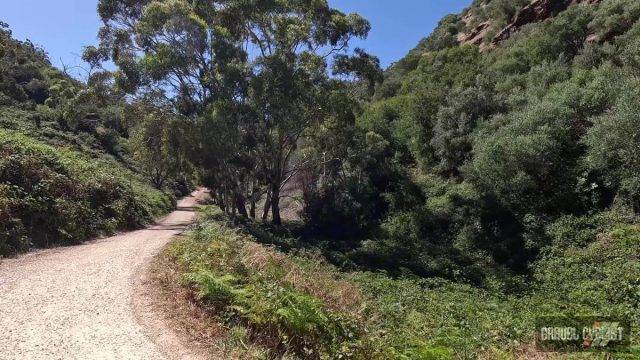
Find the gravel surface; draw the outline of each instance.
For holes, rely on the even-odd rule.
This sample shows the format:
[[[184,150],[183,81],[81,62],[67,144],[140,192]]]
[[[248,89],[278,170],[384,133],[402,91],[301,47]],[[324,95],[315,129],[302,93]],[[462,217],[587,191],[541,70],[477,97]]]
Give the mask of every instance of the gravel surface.
[[[0,264],[0,359],[180,359],[197,357],[171,330],[152,320],[157,316],[147,311],[148,307],[135,305],[141,302],[135,288],[153,256],[195,219],[193,208],[205,194],[204,190],[198,190],[191,196],[180,201],[177,210],[152,227],[72,247],[40,251],[14,259],[3,260]],[[152,321],[153,329],[147,328]]]

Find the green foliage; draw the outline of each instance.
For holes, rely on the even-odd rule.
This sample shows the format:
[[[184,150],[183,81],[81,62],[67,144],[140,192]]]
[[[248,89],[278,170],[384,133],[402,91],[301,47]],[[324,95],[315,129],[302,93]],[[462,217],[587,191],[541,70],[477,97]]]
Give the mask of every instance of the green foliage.
[[[247,216],[246,199],[250,199],[254,209],[257,198],[266,193],[274,224],[281,224],[279,205],[283,189],[304,162],[298,151],[300,143],[310,129],[333,114],[327,112],[332,94],[345,91],[346,87],[368,86],[370,93],[382,79],[379,60],[360,49],[349,52],[348,44],[353,37],[366,38],[371,25],[358,14],[344,14],[324,1],[307,0],[227,1],[216,3],[179,0],[158,0],[136,3],[120,0],[100,0],[97,9],[104,25],[100,33],[100,48],[87,50],[86,59],[100,59],[103,54],[109,54],[118,67],[115,84],[122,90],[132,94],[139,94],[141,89],[149,88],[162,93],[178,113],[193,120],[198,129],[190,134],[194,137],[193,159],[202,169],[203,177],[214,192],[217,203],[227,211]],[[343,82],[329,78],[331,64],[333,74],[342,78]]]
[[[187,148],[191,145],[185,134],[191,134],[187,131],[184,119],[171,116],[169,110],[158,110],[142,105],[137,107],[131,106],[138,119],[138,123],[131,132],[129,143],[133,158],[139,165],[157,189],[162,189],[167,186],[170,181],[183,180],[188,185],[188,178],[191,167],[186,157]],[[185,176],[181,180],[180,176]]]
[[[461,167],[470,159],[471,154],[474,130],[491,115],[499,111],[502,106],[501,101],[488,84],[479,84],[475,86],[452,91],[443,106],[439,108],[433,128],[433,137],[431,141],[434,158],[438,163],[435,171],[453,177],[458,175]]]
[[[384,276],[372,274],[360,274],[354,279],[370,297],[381,319],[375,325],[390,332],[384,339],[387,345],[409,358],[414,354],[425,354],[438,351],[429,349],[440,349],[441,356],[448,354],[450,358],[475,358],[482,347],[499,347],[508,349],[516,339],[524,339],[530,335],[527,324],[523,322],[512,298],[507,300],[475,288],[434,279],[424,281],[407,279],[395,280]]]
[[[461,29],[460,17],[456,15],[446,15],[438,24],[438,25],[431,35],[421,41],[417,48],[423,51],[436,51],[458,46],[457,36]],[[411,61],[408,57],[400,61],[405,62],[404,66],[411,66],[405,63],[411,63]]]
[[[559,205],[565,203],[575,203],[571,198],[575,183],[575,175],[571,174],[571,169],[575,167],[575,160],[569,155],[575,152],[575,143],[572,142],[570,130],[571,113],[569,109],[549,103],[542,103],[520,113],[512,113],[509,118],[500,119],[501,125],[493,134],[479,133],[474,149],[475,155],[469,171],[475,182],[488,189],[490,193],[498,197],[499,201],[510,207],[517,214],[560,211]]]
[[[522,1],[477,1],[461,15],[447,17],[430,37],[385,73],[385,82],[356,119],[356,128],[348,134],[371,132],[386,151],[372,152],[376,168],[373,172],[357,161],[343,161],[366,148],[365,142],[350,142],[348,155],[338,156],[331,173],[319,178],[322,197],[308,197],[305,219],[312,231],[303,237],[312,244],[313,233],[325,237],[325,228],[333,229],[332,237],[341,241],[323,242],[326,253],[339,252],[339,263],[387,270],[395,274],[408,270],[423,276],[437,276],[480,284],[490,280],[495,274],[530,273],[530,265],[554,239],[549,230],[565,218],[589,224],[612,208],[631,215],[624,219],[630,223],[639,208],[635,147],[637,86],[633,79],[639,68],[636,54],[638,33],[634,1],[610,1],[599,4],[552,8],[553,17],[523,26],[506,41],[483,51],[473,45],[453,46],[444,40],[460,31],[469,31],[487,20],[491,27],[502,28],[526,2]],[[593,41],[593,30],[606,28],[613,33],[612,43]],[[367,231],[353,231],[348,222],[332,220],[350,217],[367,226]],[[380,186],[374,181],[376,172],[384,174],[395,167],[394,177],[380,177],[392,186]],[[335,233],[358,237],[355,241],[345,241]],[[382,199],[362,194],[383,193]],[[322,135],[335,138],[335,131]]]
[[[565,250],[569,248],[585,248],[598,239],[597,236],[605,232],[609,229],[622,226],[626,224],[637,222],[636,215],[631,212],[610,211],[595,214],[591,216],[565,216],[560,218],[547,226],[546,230],[551,240],[551,245],[546,251]]]
[[[251,242],[256,240],[235,230],[218,212],[211,214],[218,219],[205,221],[185,239],[174,244],[169,252],[179,260],[186,279],[202,301],[202,305],[214,308],[218,321],[248,329],[251,341],[266,347],[274,358],[286,358],[287,352],[297,358],[430,359],[515,358],[525,353],[531,356],[539,355],[533,348],[536,317],[550,315],[600,314],[635,319],[640,308],[640,263],[637,258],[640,229],[619,224],[629,221],[624,215],[612,213],[589,219],[568,218],[558,222],[549,232],[554,241],[535,264],[527,291],[511,294],[498,290],[505,285],[480,288],[433,277],[428,279],[411,276],[392,278],[384,273],[358,272],[339,272],[308,252],[291,252],[287,255]],[[511,277],[510,282],[526,281]],[[631,354],[617,354],[631,358]],[[496,277],[491,281],[503,281]]]
[[[590,24],[590,27],[600,39],[608,40],[615,36],[621,35],[631,27],[640,17],[640,4],[634,1],[624,0],[611,0],[609,1],[604,1],[597,11],[593,20]]]
[[[51,69],[45,52],[30,42],[20,42],[11,38],[11,32],[6,24],[0,22],[0,105],[10,105],[25,102],[43,104],[49,96],[49,82],[54,78],[60,78],[62,74]],[[43,65],[49,65],[48,71],[43,71]]]
[[[594,313],[636,320],[640,303],[640,280],[638,276],[640,265],[636,256],[640,242],[637,227],[622,226],[610,231],[599,235],[586,246],[572,246],[563,250],[552,246],[535,266],[535,279],[541,285],[536,299],[543,307],[544,311],[553,312],[583,314]],[[553,307],[544,303],[544,299],[554,297],[559,302]]]
[[[434,52],[428,52],[423,55],[416,70],[410,74],[403,87],[400,91],[404,93],[417,92],[422,92],[431,90],[438,91],[444,94],[449,88],[458,87],[470,86],[475,83],[476,77],[482,68],[481,54],[476,46],[467,45]]]
[[[304,291],[309,285],[299,284],[297,276],[311,276],[307,269],[266,249],[253,245],[220,222],[202,224],[185,242],[177,243],[170,251],[186,265],[184,277],[185,282],[196,290],[199,299],[205,306],[216,308],[222,320],[230,324],[242,324],[250,330],[251,338],[270,347],[273,355],[289,353],[302,358],[317,359],[329,355],[346,354],[358,350],[354,341],[361,330],[357,326],[357,314],[348,314],[331,308],[329,304],[320,298]],[[316,291],[326,292],[329,297],[329,289],[315,288]]]
[[[5,24],[0,24],[0,141],[0,256],[10,255],[37,247],[75,244],[95,236],[140,226],[167,212],[175,205],[173,197],[155,189],[139,174],[138,165],[130,156],[128,137],[131,113],[125,109],[123,94],[113,88],[113,78],[109,72],[99,70],[99,61],[105,57],[95,48],[88,48],[84,56],[91,66],[86,85],[52,67],[45,52],[30,43],[14,40]]]
[[[92,158],[75,150],[52,147],[15,131],[0,130],[0,179],[3,185],[0,194],[2,232],[0,236],[0,256],[25,251],[32,247],[43,247],[74,244],[98,235],[112,233],[118,229],[135,227],[148,222],[167,211],[174,205],[171,198],[154,190],[136,174],[110,158]]]
[[[321,148],[324,158],[335,158],[328,166],[323,164],[324,182],[313,189],[310,185],[304,192],[305,206],[302,215],[306,222],[306,230],[312,234],[328,237],[337,241],[344,240],[348,242],[356,241],[371,233],[389,213],[390,202],[386,194],[395,194],[401,189],[407,187],[403,201],[410,202],[411,195],[417,195],[410,184],[405,181],[407,175],[398,160],[390,157],[392,147],[383,137],[373,132],[364,133],[359,129],[350,134],[352,144],[343,153],[337,148],[323,148],[324,144],[316,144]],[[335,131],[345,130],[341,128]]]
[[[640,166],[637,161],[640,149],[638,139],[639,135],[638,112],[638,95],[633,81],[628,84],[629,89],[617,101],[611,112],[594,119],[594,123],[584,140],[588,148],[587,155],[584,160],[587,168],[592,172],[592,188],[603,197],[606,204],[613,202],[616,206],[626,207],[636,212],[640,211],[640,193],[638,173]]]
[[[498,32],[511,21],[516,13],[523,7],[530,2],[526,0],[474,0],[471,6],[464,12],[469,20],[465,24],[464,30],[468,33],[481,23],[489,21],[490,25],[487,35],[483,39],[485,43],[489,43]]]

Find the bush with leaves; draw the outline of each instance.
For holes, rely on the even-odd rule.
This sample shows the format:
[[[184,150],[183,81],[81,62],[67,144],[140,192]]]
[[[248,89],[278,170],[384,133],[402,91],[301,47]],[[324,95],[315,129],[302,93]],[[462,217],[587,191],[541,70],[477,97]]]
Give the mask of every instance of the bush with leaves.
[[[0,236],[0,255],[8,255],[25,251],[32,247],[44,247],[75,244],[101,234],[109,234],[118,229],[134,228],[148,222],[170,209],[175,204],[170,196],[155,191],[135,173],[112,160],[93,159],[79,152],[65,149],[57,149],[19,133],[0,129],[0,180],[3,185],[0,189],[0,225],[2,229]]]
[[[249,329],[251,340],[264,345],[273,356],[293,355],[300,358],[313,359],[360,353],[356,358],[365,358],[364,348],[359,350],[357,340],[362,332],[361,324],[362,318],[352,311],[359,305],[347,301],[350,296],[359,296],[356,290],[330,276],[322,274],[316,278],[317,283],[311,282],[310,273],[318,270],[318,263],[313,267],[298,263],[272,250],[251,243],[221,222],[205,222],[186,240],[176,243],[169,251],[185,266],[183,280],[195,290],[202,304],[216,310],[221,320],[232,325],[243,325]],[[331,291],[343,292],[340,295]]]
[[[640,164],[638,160],[640,156],[640,124],[638,100],[640,96],[636,89],[635,81],[630,81],[628,90],[619,98],[611,112],[601,115],[593,120],[593,126],[588,132],[584,140],[588,150],[584,162],[591,175],[588,179],[593,180],[590,185],[594,192],[603,196],[610,194],[614,196],[603,199],[605,206],[610,205],[612,201],[614,205],[631,209],[636,212],[640,212],[640,179],[638,175]]]

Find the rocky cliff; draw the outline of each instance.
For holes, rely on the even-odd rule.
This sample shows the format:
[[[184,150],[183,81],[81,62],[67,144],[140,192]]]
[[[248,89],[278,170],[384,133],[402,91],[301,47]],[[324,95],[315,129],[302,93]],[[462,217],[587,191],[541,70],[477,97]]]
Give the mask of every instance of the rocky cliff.
[[[526,25],[532,23],[540,22],[553,17],[560,12],[566,10],[569,6],[576,5],[592,5],[601,2],[601,0],[534,0],[525,6],[516,13],[507,25],[500,29],[491,39],[486,39],[492,26],[492,20],[484,21],[474,27],[470,30],[465,29],[463,32],[459,33],[457,39],[460,44],[471,44],[478,45],[484,50],[494,47],[501,42],[509,38],[521,28]],[[471,14],[463,16],[462,21],[465,25],[470,24],[473,20]]]

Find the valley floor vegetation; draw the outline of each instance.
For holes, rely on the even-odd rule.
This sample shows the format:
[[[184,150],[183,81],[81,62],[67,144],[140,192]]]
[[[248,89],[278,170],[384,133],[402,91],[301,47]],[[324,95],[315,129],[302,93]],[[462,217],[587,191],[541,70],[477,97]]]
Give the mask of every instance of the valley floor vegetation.
[[[184,237],[174,242],[163,254],[179,275],[173,279],[192,291],[194,299],[205,309],[208,315],[226,329],[214,343],[217,352],[233,358],[376,359],[492,359],[545,358],[586,359],[605,355],[596,353],[570,354],[537,352],[534,342],[535,321],[538,316],[552,314],[603,314],[625,318],[636,317],[639,297],[635,287],[640,276],[640,227],[621,225],[599,235],[598,239],[583,249],[553,249],[536,263],[527,291],[519,294],[506,294],[490,287],[480,288],[436,277],[426,278],[409,275],[394,277],[380,272],[350,271],[330,265],[322,255],[313,250],[273,245],[273,236],[257,237],[250,234],[265,231],[254,223],[233,222],[217,208],[207,207],[202,210],[201,221]],[[633,347],[627,352],[615,353],[615,358],[631,360],[640,356],[640,346],[636,332]],[[293,238],[279,238],[276,242],[283,244],[296,243]]]

